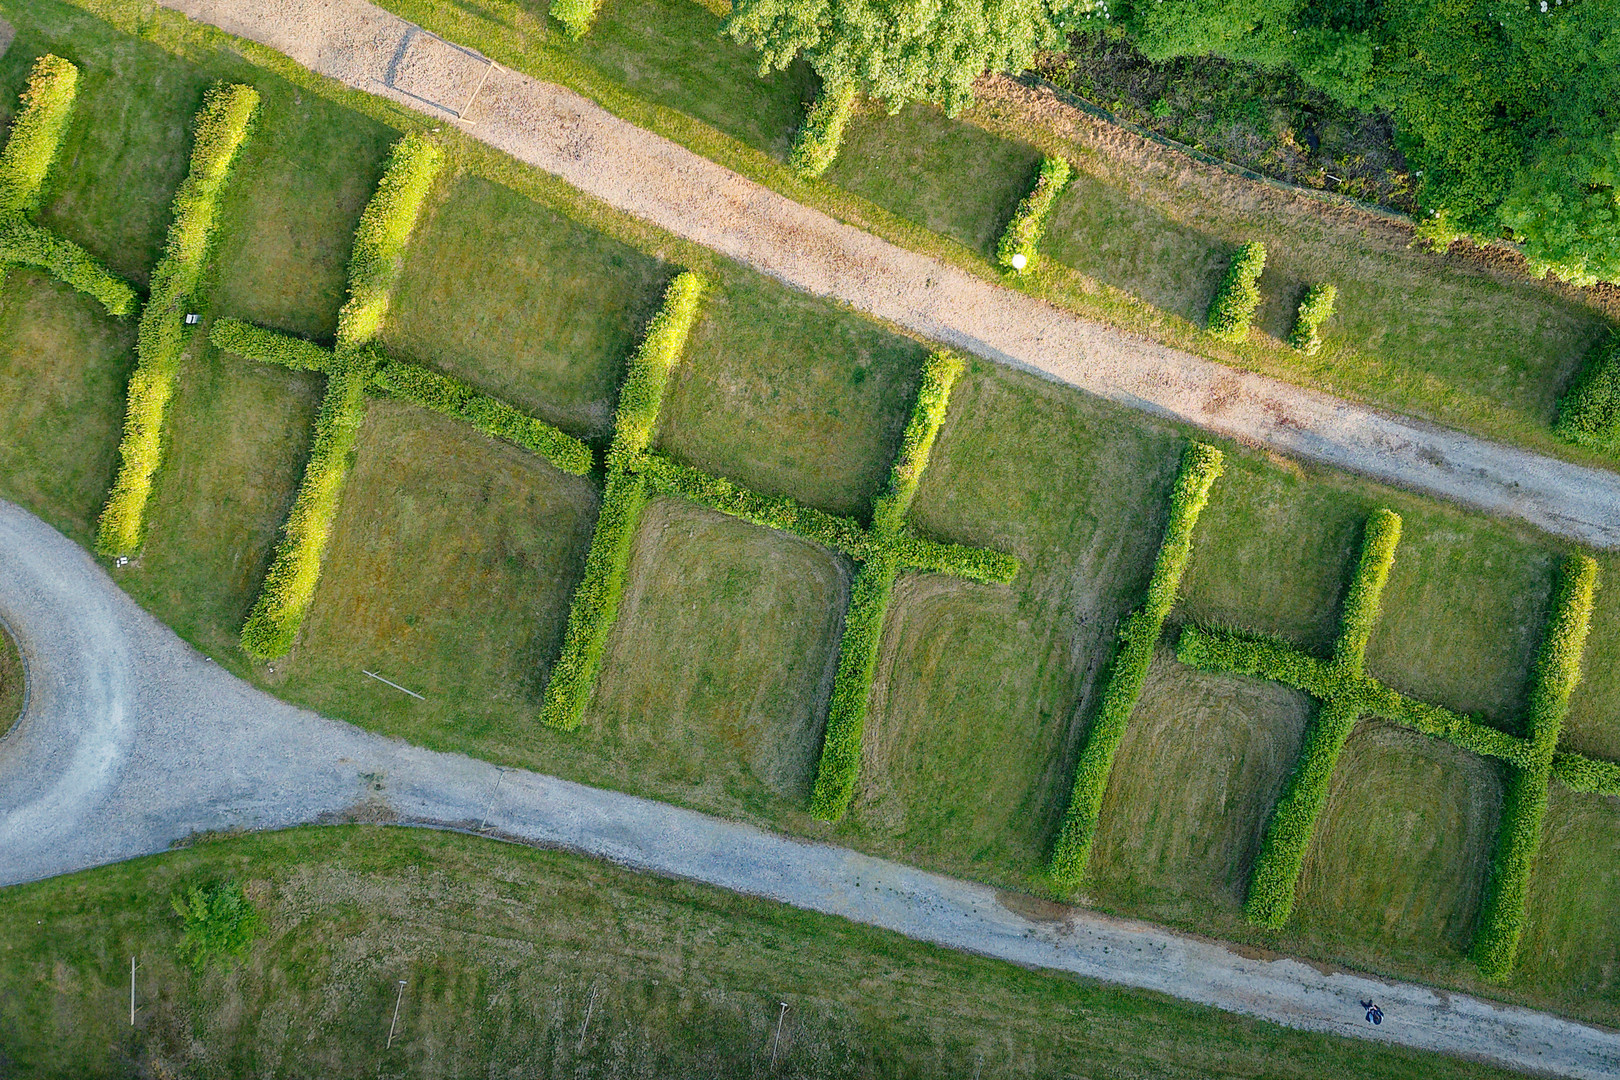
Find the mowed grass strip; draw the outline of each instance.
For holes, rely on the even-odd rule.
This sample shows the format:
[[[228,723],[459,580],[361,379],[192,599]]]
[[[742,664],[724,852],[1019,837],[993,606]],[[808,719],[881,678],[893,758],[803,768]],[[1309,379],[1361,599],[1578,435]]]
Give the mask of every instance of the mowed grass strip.
[[[0,625],[0,735],[7,733],[20,716],[28,695],[25,666],[17,645],[4,625]]]

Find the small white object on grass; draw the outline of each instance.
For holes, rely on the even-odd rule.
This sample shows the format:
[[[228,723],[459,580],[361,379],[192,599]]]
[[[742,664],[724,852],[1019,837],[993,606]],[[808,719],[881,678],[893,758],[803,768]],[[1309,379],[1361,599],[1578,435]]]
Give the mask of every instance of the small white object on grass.
[[[1022,271],[1027,265],[1027,257],[1022,253],[1016,253],[1011,257],[1010,264],[1015,271]]]

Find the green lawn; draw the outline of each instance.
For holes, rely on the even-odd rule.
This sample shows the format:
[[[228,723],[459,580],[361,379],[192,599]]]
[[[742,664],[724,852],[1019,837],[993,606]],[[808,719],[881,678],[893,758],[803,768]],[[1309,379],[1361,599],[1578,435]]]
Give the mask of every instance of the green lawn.
[[[0,623],[0,737],[8,732],[12,724],[19,718],[27,696],[24,664],[17,646],[4,625]]]
[[[32,1077],[386,1075],[909,1077],[971,1075],[987,1078],[1059,1076],[1346,1078],[1490,1078],[1514,1075],[1486,1066],[1285,1028],[1184,1003],[939,949],[855,924],[713,889],[636,874],[596,861],[457,835],[351,826],[235,838],[5,891],[7,918],[0,926],[0,1021],[7,1067]],[[167,902],[177,888],[232,876],[265,915],[268,928],[243,961],[194,974],[177,962],[178,923]],[[129,957],[137,958],[137,1028],[128,1028]],[[387,1045],[399,980],[405,980],[392,1047]]]

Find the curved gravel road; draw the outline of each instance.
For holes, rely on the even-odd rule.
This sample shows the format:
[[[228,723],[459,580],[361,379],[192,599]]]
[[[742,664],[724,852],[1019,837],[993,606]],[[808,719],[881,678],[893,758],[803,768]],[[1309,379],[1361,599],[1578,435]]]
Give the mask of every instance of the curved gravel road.
[[[944,946],[1163,993],[1299,1028],[1380,1040],[1562,1076],[1620,1077],[1620,1035],[1533,1011],[1278,959],[1247,958],[1213,942],[1013,895],[827,845],[798,841],[664,804],[410,746],[285,704],[216,667],[129,599],[87,553],[28,512],[0,500],[0,616],[13,628],[29,669],[31,693],[26,713],[0,747],[0,885],[29,881],[159,851],[197,831],[270,828],[354,818],[473,830],[485,824],[500,838],[573,850],[642,870],[701,882],[871,924]],[[1380,1029],[1366,1026],[1356,1002],[1370,996],[1384,1004],[1388,1019]]]
[[[934,340],[1063,382],[1116,402],[1192,423],[1205,429],[1529,522],[1545,530],[1600,548],[1620,548],[1620,474],[1572,464],[1329,397],[1267,377],[1249,374],[1095,323],[839,222],[621,119],[569,90],[505,69],[362,0],[159,0],[166,6],[277,50],[321,74],[445,120],[469,119],[468,134],[561,178],[594,197],[808,292],[841,301]]]

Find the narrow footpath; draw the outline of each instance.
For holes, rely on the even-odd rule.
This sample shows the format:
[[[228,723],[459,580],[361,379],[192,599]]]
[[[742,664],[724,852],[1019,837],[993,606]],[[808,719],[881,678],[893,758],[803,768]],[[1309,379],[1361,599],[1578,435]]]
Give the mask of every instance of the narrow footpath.
[[[24,716],[0,745],[0,886],[30,881],[166,850],[175,841],[205,830],[264,829],[355,819],[483,832],[500,839],[563,848],[640,870],[699,882],[869,924],[946,947],[1162,993],[1298,1028],[1377,1040],[1555,1075],[1588,1078],[1620,1077],[1620,1034],[1529,1010],[1289,961],[1248,958],[1212,942],[1075,908],[1048,905],[841,848],[799,841],[673,806],[412,746],[292,707],[225,672],[136,605],[85,551],[21,508],[0,500],[0,617],[14,633],[27,664],[31,696]],[[1388,1015],[1381,1028],[1366,1025],[1358,999],[1376,998]]]
[[[461,126],[473,137],[557,176],[598,199],[812,294],[833,298],[930,339],[1059,381],[1120,404],[1185,421],[1218,434],[1358,472],[1389,483],[1528,521],[1541,529],[1600,548],[1620,548],[1620,474],[1576,465],[1334,398],[1263,376],[1243,372],[1092,322],[836,221],[630,123],[565,88],[511,71],[362,0],[159,0],[166,6],[277,50],[320,74]]]

